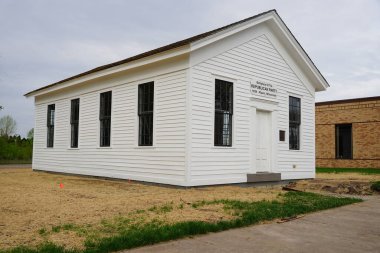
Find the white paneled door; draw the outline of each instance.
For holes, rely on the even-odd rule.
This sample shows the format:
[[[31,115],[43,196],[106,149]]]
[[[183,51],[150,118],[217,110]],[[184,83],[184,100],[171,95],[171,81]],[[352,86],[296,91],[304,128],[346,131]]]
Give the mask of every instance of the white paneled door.
[[[271,135],[272,131],[271,122],[271,112],[265,111],[257,110],[256,115],[256,172],[271,172],[271,167],[270,169],[271,163],[270,159],[271,157]]]

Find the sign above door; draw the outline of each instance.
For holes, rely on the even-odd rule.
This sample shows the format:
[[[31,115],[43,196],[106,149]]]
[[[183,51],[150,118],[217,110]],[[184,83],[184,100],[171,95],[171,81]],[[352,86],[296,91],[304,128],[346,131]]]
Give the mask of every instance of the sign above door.
[[[253,96],[261,98],[272,99],[276,99],[277,97],[277,91],[276,86],[272,83],[254,78],[253,78],[250,83],[250,91]]]

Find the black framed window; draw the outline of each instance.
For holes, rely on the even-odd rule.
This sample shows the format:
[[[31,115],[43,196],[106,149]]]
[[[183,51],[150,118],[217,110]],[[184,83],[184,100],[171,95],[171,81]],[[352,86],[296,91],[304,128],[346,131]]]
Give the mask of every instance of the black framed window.
[[[215,79],[215,115],[214,124],[215,122],[214,131],[214,146],[232,146],[232,128],[233,106],[233,83],[231,82]]]
[[[80,102],[79,98],[77,99],[75,99],[71,100],[71,113],[70,117],[71,133],[71,140],[70,144],[71,148],[76,148],[78,147],[79,131],[79,110]]]
[[[339,159],[352,159],[352,124],[341,124],[335,126],[336,134],[336,158]]]
[[[139,128],[139,137],[138,142],[139,146],[153,146],[153,120],[154,98],[154,82],[150,82],[148,83],[140,84],[138,87],[138,106]]]
[[[99,114],[100,126],[100,147],[109,147],[110,145],[111,133],[111,117],[112,95],[112,91],[108,91],[100,94],[100,110]]]
[[[54,135],[55,117],[55,104],[50,104],[52,105],[48,105],[47,118],[47,147],[53,147],[54,145]]]
[[[290,96],[289,99],[289,149],[294,150],[299,150],[300,148],[300,134],[301,114],[301,102],[300,98]]]

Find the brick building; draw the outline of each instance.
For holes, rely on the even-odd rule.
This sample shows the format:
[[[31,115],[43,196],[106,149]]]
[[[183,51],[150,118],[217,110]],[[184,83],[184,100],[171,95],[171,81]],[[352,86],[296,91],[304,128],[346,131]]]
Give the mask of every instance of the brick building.
[[[380,96],[372,97],[342,100],[322,102],[316,103],[316,167],[323,167],[348,168],[380,168]]]

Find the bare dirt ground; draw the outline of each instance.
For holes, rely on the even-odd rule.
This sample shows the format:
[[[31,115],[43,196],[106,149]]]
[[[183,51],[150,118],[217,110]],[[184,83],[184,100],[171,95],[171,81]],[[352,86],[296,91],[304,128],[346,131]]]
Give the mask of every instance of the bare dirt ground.
[[[82,248],[85,237],[81,233],[88,235],[88,227],[94,231],[108,231],[104,228],[111,228],[128,221],[121,217],[131,217],[135,220],[144,220],[163,219],[170,222],[189,220],[201,220],[208,221],[231,218],[227,213],[223,211],[221,206],[213,205],[197,209],[191,208],[192,203],[203,200],[230,199],[253,201],[276,199],[281,190],[281,186],[256,187],[224,186],[186,189],[147,185],[125,181],[104,180],[100,179],[46,173],[42,172],[34,172],[30,169],[0,169],[0,249],[4,249],[22,245],[27,246],[34,246],[46,240],[69,247]],[[60,230],[60,226],[71,228],[66,230]],[[72,230],[73,225],[78,227],[77,231]],[[98,230],[96,226],[103,226]]]
[[[191,220],[214,221],[234,218],[220,205],[209,205],[199,208],[193,208],[192,205],[202,200],[228,199],[248,201],[254,201],[279,199],[282,186],[244,187],[237,185],[184,189],[142,184],[123,180],[111,180],[36,172],[29,169],[11,169],[1,168],[0,173],[0,249],[6,249],[18,246],[34,246],[47,241],[70,248],[83,248],[85,239],[108,236],[122,228],[131,224],[155,221],[174,222]],[[371,194],[370,182],[380,180],[380,175],[344,174],[317,174],[317,180],[301,180],[288,186],[298,190],[325,193]]]
[[[370,189],[371,182],[380,181],[380,174],[373,174],[367,175],[355,173],[318,173],[316,179],[312,180],[302,180],[290,183],[288,187],[298,190],[305,191],[321,193],[327,193],[325,192],[341,194],[364,195],[371,195],[375,193]]]

